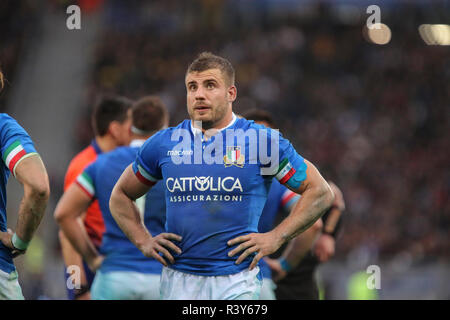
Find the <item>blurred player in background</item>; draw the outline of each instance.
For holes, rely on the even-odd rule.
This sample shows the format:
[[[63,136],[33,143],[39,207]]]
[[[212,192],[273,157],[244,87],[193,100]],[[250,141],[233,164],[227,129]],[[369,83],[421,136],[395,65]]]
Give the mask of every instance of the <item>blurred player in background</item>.
[[[41,221],[45,211],[50,193],[48,176],[45,167],[28,134],[13,118],[3,112],[0,116],[0,145],[3,164],[0,173],[0,300],[24,300],[17,273],[12,258],[25,253],[34,233]],[[19,208],[17,224],[14,232],[7,228],[6,200],[6,186],[10,173],[23,185],[24,195]],[[0,90],[3,90],[3,75],[0,70]]]
[[[270,259],[265,259],[274,273],[274,278],[277,285],[275,293],[278,300],[315,300],[319,299],[319,290],[315,272],[320,263],[326,262],[335,255],[336,237],[342,225],[342,219],[341,215],[345,208],[345,204],[342,192],[333,182],[329,181],[329,184],[333,191],[335,196],[332,206],[322,217],[322,222],[307,233],[307,232],[292,240],[285,249],[280,258],[276,260]],[[312,248],[308,241],[313,241]]]
[[[238,119],[231,109],[237,96],[232,65],[224,58],[208,53],[201,53],[190,66],[184,76],[187,93],[187,107],[191,120],[185,120],[176,127],[161,131],[148,140],[139,151],[135,162],[126,169],[115,186],[111,196],[110,205],[111,212],[121,228],[130,239],[146,256],[154,257],[164,265],[161,278],[161,295],[163,299],[258,299],[261,286],[261,278],[257,264],[262,257],[275,251],[285,242],[314,223],[331,205],[333,196],[329,186],[312,164],[298,155],[290,143],[276,132],[242,118]],[[167,211],[166,220],[167,232],[178,234],[181,238],[174,236],[170,240],[177,240],[181,251],[170,241],[157,241],[143,225],[134,201],[146,193],[161,178],[165,182]],[[297,193],[303,194],[303,200],[278,227],[266,233],[258,233],[258,221],[266,200],[273,175]],[[236,144],[220,144],[229,132],[258,133],[267,135],[271,144],[278,140],[276,151],[279,160],[272,164],[279,169],[266,175],[262,175],[263,164],[261,160],[250,163],[249,154],[239,154],[240,149]],[[219,161],[210,164],[194,150],[209,150],[219,143]],[[188,163],[178,163],[174,154],[182,156]],[[247,138],[240,147],[248,150],[250,143]],[[173,256],[166,248],[172,249]],[[169,268],[166,259],[171,263]]]
[[[145,257],[127,238],[112,217],[109,208],[109,201],[112,189],[125,168],[134,161],[140,146],[151,136],[158,131],[167,127],[169,119],[167,109],[158,97],[150,96],[139,100],[132,106],[132,119],[131,136],[132,140],[130,146],[120,147],[112,151],[98,156],[97,160],[87,167],[84,171],[69,188],[61,199],[55,211],[55,216],[66,236],[88,264],[92,271],[97,269],[91,291],[91,299],[111,300],[144,299],[159,299],[160,295],[159,285],[162,266],[158,261]],[[163,183],[158,183],[150,191],[136,202],[145,225],[155,237],[164,232],[166,210]],[[83,212],[94,200],[98,200],[105,225],[105,231],[99,253],[87,235],[86,229],[81,225],[76,223]]]
[[[65,192],[69,187],[90,163],[96,160],[98,155],[112,150],[118,146],[128,145],[130,140],[129,132],[131,124],[131,120],[130,116],[132,101],[124,97],[112,96],[106,96],[101,98],[95,106],[92,116],[92,125],[95,136],[90,145],[76,155],[70,163],[65,177],[64,186]],[[71,266],[79,266],[81,278],[81,288],[77,289],[72,289],[68,288],[68,299],[89,299],[89,289],[92,283],[94,275],[82,260],[80,256],[69,243],[63,232],[59,232],[59,235],[64,262],[66,267]],[[82,219],[88,234],[93,244],[98,248],[101,244],[102,234],[104,231],[104,226],[98,202],[94,201],[87,209]],[[66,281],[70,275],[65,270]]]
[[[262,212],[258,227],[258,231],[262,233],[270,231],[275,227],[277,216],[282,209],[284,215],[289,214],[296,202],[300,199],[300,195],[295,193],[277,181],[273,181],[267,197],[267,201]],[[295,247],[297,256],[301,257],[312,247],[313,243],[322,227],[322,220],[318,219],[311,227],[290,242],[297,241],[303,245]],[[275,290],[276,286],[272,278],[272,274],[270,266],[266,261],[266,257],[260,260],[260,264],[263,280],[261,291],[260,300],[272,300],[276,299]],[[242,114],[245,119],[254,121],[257,123],[273,129],[276,127],[272,116],[268,111],[257,109],[252,109]]]

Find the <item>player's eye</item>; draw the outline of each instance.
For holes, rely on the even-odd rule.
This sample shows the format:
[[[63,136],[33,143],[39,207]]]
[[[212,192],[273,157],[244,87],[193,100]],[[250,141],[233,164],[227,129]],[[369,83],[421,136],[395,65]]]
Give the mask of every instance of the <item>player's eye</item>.
[[[195,84],[190,84],[189,86],[188,84],[188,89],[191,91],[195,91],[197,87]]]
[[[212,82],[208,82],[207,84],[207,88],[209,89],[213,89],[215,86],[216,85]]]

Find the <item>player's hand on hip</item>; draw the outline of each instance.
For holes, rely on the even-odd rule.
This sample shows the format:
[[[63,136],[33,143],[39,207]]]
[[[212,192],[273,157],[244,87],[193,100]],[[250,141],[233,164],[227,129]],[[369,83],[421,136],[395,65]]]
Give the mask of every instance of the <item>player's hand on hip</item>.
[[[266,257],[262,258],[264,259],[270,268],[273,273],[272,277],[275,282],[279,281],[284,278],[287,274],[287,272],[283,269],[279,260],[277,259],[273,259]]]
[[[313,249],[315,255],[321,263],[328,261],[334,254],[335,252],[335,239],[331,236],[326,234],[322,234],[317,240],[315,244]]]
[[[89,268],[94,272],[98,270],[103,262],[104,258],[104,256],[100,255],[98,255],[90,261],[87,261]]]
[[[181,241],[181,236],[171,233],[163,233],[151,238],[140,248],[144,255],[147,257],[155,258],[157,260],[166,267],[168,265],[164,257],[169,260],[172,265],[175,261],[172,255],[169,250],[181,255],[181,249],[175,245],[172,241]],[[163,257],[158,254],[163,253]]]
[[[4,246],[10,249],[12,254],[13,259],[14,258],[26,252],[26,250],[20,250],[14,247],[12,243],[12,237],[14,233],[11,229],[7,229],[7,231],[5,232],[0,232],[0,240]]]
[[[228,253],[228,256],[231,257],[235,255],[240,252],[242,252],[238,258],[235,263],[239,264],[243,261],[250,255],[256,253],[250,265],[249,269],[251,270],[256,267],[258,262],[261,258],[274,252],[281,246],[276,244],[278,243],[270,231],[267,233],[253,233],[246,235],[237,237],[233,239],[228,241],[227,245],[232,246],[238,244],[240,244]],[[241,251],[246,250],[243,252]]]

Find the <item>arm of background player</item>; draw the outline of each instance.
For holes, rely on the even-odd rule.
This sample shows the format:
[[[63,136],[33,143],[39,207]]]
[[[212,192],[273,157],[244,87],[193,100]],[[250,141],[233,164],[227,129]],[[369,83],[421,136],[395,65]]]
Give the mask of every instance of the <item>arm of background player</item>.
[[[61,229],[58,234],[61,247],[62,255],[64,262],[66,267],[71,266],[78,266],[80,271],[79,275],[80,275],[81,286],[87,285],[87,280],[86,275],[84,270],[83,261],[81,256],[75,249],[67,238]]]
[[[23,185],[24,191],[24,195],[19,207],[18,218],[15,232],[19,238],[26,243],[30,242],[36,229],[42,220],[47,204],[50,192],[48,176],[43,162],[38,154],[33,154],[19,162],[15,169],[15,178]],[[6,233],[1,233],[2,242],[9,248],[14,249],[11,242],[11,238],[13,234],[11,230]]]
[[[254,233],[238,237],[233,239],[227,243],[231,246],[240,243],[236,248],[229,252],[230,257],[241,251],[245,250],[236,261],[236,265],[240,263],[249,255],[258,252],[255,256],[250,266],[250,270],[253,269],[261,258],[274,252],[285,242],[290,240],[308,228],[315,223],[331,205],[334,198],[333,192],[328,184],[323,178],[313,164],[304,159],[307,167],[306,172],[306,179],[302,181],[299,187],[295,188],[289,186],[289,179],[285,184],[288,188],[297,193],[302,195],[302,201],[298,201],[289,215],[275,228],[269,232],[265,233]]]
[[[181,237],[171,233],[162,233],[155,237],[153,237],[144,225],[134,201],[147,193],[151,186],[143,183],[139,180],[130,165],[123,173],[117,182],[112,192],[109,205],[111,213],[118,225],[129,239],[145,256],[154,258],[167,267],[167,261],[158,253],[161,252],[172,264],[175,260],[166,248],[168,248],[180,254],[182,251],[169,240],[181,241]]]
[[[81,255],[75,250],[67,238],[62,230],[58,232],[62,255],[62,257],[66,267],[71,266],[77,266],[80,272],[79,274],[82,287],[87,285],[87,279]],[[72,183],[77,179],[78,175],[82,173],[83,167],[78,166],[76,161],[72,160],[68,168],[64,181],[64,193]],[[88,298],[89,293],[87,293],[75,298],[78,299],[83,299]],[[84,220],[85,212],[82,216],[82,220]]]
[[[90,204],[92,200],[76,183],[72,183],[63,195],[58,203],[54,214],[55,218],[63,232],[65,236],[73,247],[86,261],[90,269],[94,271],[100,266],[103,259],[99,254],[89,237],[83,223],[81,217]]]
[[[316,243],[314,249],[314,253],[320,262],[326,262],[334,255],[335,251],[335,237],[337,233],[338,229],[339,222],[341,221],[341,216],[345,208],[345,202],[341,191],[334,183],[330,181],[329,184],[335,196],[330,212],[327,217],[323,224],[323,229],[322,233]]]
[[[314,243],[320,235],[323,225],[322,220],[318,219],[311,227],[290,241],[286,248],[279,259],[275,259],[265,258],[268,265],[274,272],[274,281],[278,281],[284,278],[290,270],[298,266],[307,253],[312,249]]]

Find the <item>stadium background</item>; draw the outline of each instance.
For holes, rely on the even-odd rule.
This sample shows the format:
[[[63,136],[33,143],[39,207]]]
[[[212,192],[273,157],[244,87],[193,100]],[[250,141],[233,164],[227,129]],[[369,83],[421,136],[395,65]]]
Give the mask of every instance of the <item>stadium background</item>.
[[[449,128],[450,102],[450,46],[426,45],[418,30],[420,24],[442,24],[450,22],[450,5],[448,1],[354,1],[235,0],[159,1],[115,0],[53,1],[1,0],[0,5],[0,63],[8,82],[0,98],[0,111],[14,116],[32,136],[49,172],[52,192],[46,215],[26,256],[15,260],[26,299],[65,299],[65,294],[62,262],[53,211],[62,191],[63,178],[70,159],[92,139],[89,116],[98,93],[112,92],[136,98],[149,94],[159,94],[170,109],[172,125],[186,118],[184,75],[187,65],[200,52],[206,50],[228,57],[237,71],[238,98],[233,110],[238,113],[252,107],[259,107],[273,112],[279,128],[303,156],[316,164],[327,179],[335,181],[343,191],[347,206],[344,229],[338,240],[336,257],[319,269],[329,299],[347,299],[357,276],[370,265],[379,265],[381,269],[381,290],[377,290],[378,299],[450,299],[450,201],[450,150]],[[365,9],[374,3],[381,8],[381,21],[391,29],[392,37],[387,45],[376,45],[363,29],[369,16]],[[8,187],[8,226],[14,226],[21,193],[19,184],[11,178]],[[81,8],[81,30],[68,30],[66,7],[77,3]]]

